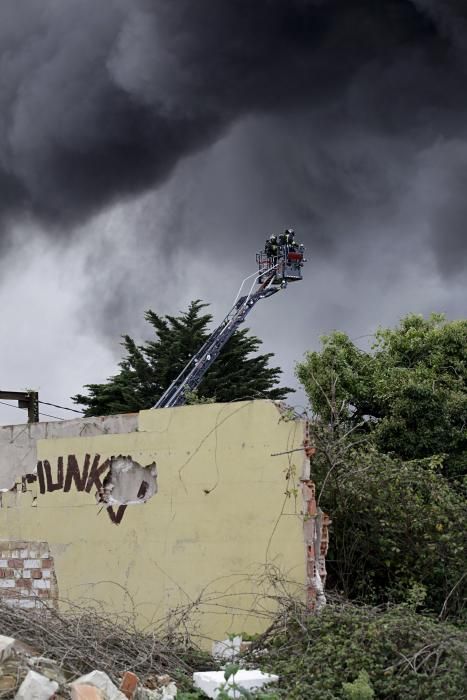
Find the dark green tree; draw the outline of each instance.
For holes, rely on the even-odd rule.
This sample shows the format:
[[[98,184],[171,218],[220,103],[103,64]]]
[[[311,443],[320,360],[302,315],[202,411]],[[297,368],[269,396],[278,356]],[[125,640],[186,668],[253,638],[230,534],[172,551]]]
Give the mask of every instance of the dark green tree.
[[[336,332],[322,339],[322,351],[308,353],[304,361],[297,366],[297,373],[307,392],[314,412],[325,419],[330,419],[332,404],[346,409],[346,418],[359,432],[372,431],[380,452],[406,459],[417,459],[445,454],[444,467],[446,475],[455,476],[466,471],[467,459],[467,320],[447,322],[441,314],[434,314],[428,319],[415,315],[409,315],[401,320],[400,325],[394,329],[380,329],[376,334],[374,344],[370,352],[361,351],[343,332]]]
[[[150,310],[144,315],[154,330],[156,337],[139,345],[128,335],[123,336],[122,345],[127,353],[119,364],[120,371],[104,383],[86,385],[89,394],[78,394],[71,399],[85,407],[85,415],[92,416],[138,411],[152,407],[189,360],[200,348],[209,335],[208,325],[213,321],[211,314],[201,312],[208,305],[197,300],[190,303],[187,311],[177,316],[161,316]],[[247,328],[235,332],[203,379],[197,391],[199,399],[212,399],[222,402],[251,398],[283,399],[292,389],[288,387],[278,387],[281,371],[280,367],[270,367],[269,362],[273,354],[256,354],[262,340],[250,334]]]

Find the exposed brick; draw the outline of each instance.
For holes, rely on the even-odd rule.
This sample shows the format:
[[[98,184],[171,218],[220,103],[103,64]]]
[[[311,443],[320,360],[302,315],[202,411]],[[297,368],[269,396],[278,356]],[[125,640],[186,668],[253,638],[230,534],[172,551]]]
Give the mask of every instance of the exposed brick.
[[[316,503],[316,492],[314,483],[310,480],[302,480],[302,491],[305,517],[303,529],[306,548],[307,588],[307,607],[313,613],[316,609],[319,593],[319,587],[315,581],[315,577],[319,573],[322,585],[325,586],[326,576],[325,556],[327,553],[329,541],[329,527],[330,521],[329,516],[321,511]]]
[[[41,568],[41,560],[39,559],[26,559],[24,562],[24,567],[30,569],[36,569]]]
[[[23,600],[16,598],[12,598],[8,600],[8,605],[12,606],[13,607],[22,607]]]
[[[6,578],[2,578],[1,580],[0,578],[0,588],[14,588],[15,586],[15,580],[11,578],[7,579]]]
[[[305,542],[312,542],[315,535],[315,522],[314,518],[305,518],[303,527],[305,540]]]
[[[39,579],[37,580],[33,580],[32,582],[33,588],[38,589],[49,589],[50,587],[50,580],[45,580]]]
[[[48,542],[33,542],[14,540],[16,541],[0,541],[0,598],[4,599],[6,603],[24,608],[34,608],[41,605],[41,599],[56,606],[58,591],[54,571],[54,561],[50,554]]]
[[[129,671],[126,671],[123,676],[122,681],[120,687],[121,692],[130,700],[132,700],[138,685],[138,677],[133,673]]]
[[[11,568],[22,568],[23,566],[23,562],[24,561],[19,558],[10,558],[12,559],[8,559],[8,566]]]
[[[27,579],[21,578],[16,581],[16,587],[19,588],[31,588],[31,579]]]
[[[18,593],[16,587],[11,587],[9,588],[2,588],[0,591],[0,599],[5,602],[8,602],[8,598],[14,597],[18,595]]]

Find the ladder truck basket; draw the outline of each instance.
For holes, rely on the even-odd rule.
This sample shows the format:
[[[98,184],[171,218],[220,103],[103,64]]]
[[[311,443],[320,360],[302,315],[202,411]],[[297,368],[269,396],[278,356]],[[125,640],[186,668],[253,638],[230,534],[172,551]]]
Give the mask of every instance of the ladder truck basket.
[[[264,282],[271,270],[275,270],[274,284],[279,284],[283,282],[290,282],[302,280],[302,268],[305,261],[303,251],[299,250],[291,250],[287,246],[278,246],[277,255],[273,256],[264,251],[257,253],[256,258],[258,265],[259,279],[259,283]]]

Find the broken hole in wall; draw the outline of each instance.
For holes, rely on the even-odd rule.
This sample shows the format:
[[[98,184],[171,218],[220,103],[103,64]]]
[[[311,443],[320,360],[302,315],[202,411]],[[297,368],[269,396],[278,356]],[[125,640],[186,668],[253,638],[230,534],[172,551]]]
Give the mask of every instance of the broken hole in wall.
[[[145,503],[157,492],[157,471],[155,462],[146,466],[141,465],[129,456],[118,455],[110,460],[109,470],[103,480],[102,485],[96,495],[98,502],[104,503],[109,506],[114,505],[133,505]]]

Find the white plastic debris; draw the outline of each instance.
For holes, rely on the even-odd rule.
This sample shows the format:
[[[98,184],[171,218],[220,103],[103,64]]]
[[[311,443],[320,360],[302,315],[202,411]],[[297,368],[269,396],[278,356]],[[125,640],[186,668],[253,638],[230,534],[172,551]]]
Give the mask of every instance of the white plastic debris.
[[[59,684],[55,681],[50,680],[44,676],[30,669],[18,690],[15,696],[15,700],[49,700],[59,688]]]
[[[231,661],[237,658],[240,654],[242,642],[242,636],[236,636],[232,638],[213,643],[212,648],[212,655],[216,660],[223,661]]]
[[[0,635],[0,663],[4,661],[12,655],[13,651],[13,646],[15,642],[15,638],[10,637],[8,636]]]
[[[216,699],[222,688],[226,691],[231,698],[241,698],[240,693],[231,686],[236,685],[246,690],[251,691],[258,690],[268,684],[276,682],[280,679],[278,676],[261,672],[258,668],[255,670],[240,670],[226,682],[223,671],[194,672],[193,676],[194,686],[202,691],[210,698]]]
[[[70,685],[74,686],[84,684],[93,686],[103,692],[107,700],[127,700],[126,696],[115,686],[107,674],[101,671],[95,670],[79,678]]]

